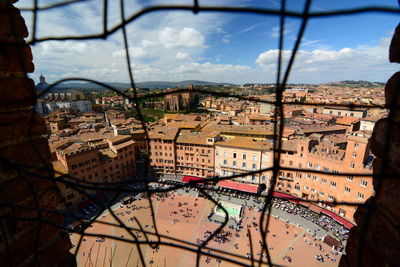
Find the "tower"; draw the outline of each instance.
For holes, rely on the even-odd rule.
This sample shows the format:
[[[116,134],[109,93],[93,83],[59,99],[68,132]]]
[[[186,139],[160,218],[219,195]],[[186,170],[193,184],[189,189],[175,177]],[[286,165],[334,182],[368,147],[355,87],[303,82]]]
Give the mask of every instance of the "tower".
[[[46,83],[45,78],[41,72],[41,74],[39,78],[40,83],[45,83],[45,81]]]

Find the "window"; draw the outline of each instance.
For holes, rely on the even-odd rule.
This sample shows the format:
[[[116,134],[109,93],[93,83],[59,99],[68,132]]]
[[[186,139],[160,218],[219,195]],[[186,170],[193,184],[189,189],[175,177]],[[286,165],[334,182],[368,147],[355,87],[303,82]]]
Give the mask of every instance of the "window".
[[[327,181],[327,179],[326,178],[322,178],[321,181],[321,183],[325,184]]]
[[[350,167],[350,168],[354,168],[355,167],[355,163],[353,162],[351,162]]]
[[[218,156],[219,155],[219,151],[217,150],[215,150],[215,155]]]
[[[338,115],[341,115],[341,112],[338,112]]]
[[[314,181],[317,181],[318,180],[318,176],[314,175],[313,178]]]
[[[357,153],[354,152],[352,155],[353,158],[356,158],[357,157]]]
[[[311,192],[314,193],[317,191],[315,189],[311,189]]]
[[[227,152],[225,150],[223,153],[223,157],[227,157]]]
[[[353,180],[353,176],[348,176],[347,179],[348,181],[352,181]]]
[[[281,162],[282,166],[284,164],[284,160],[282,158]]]
[[[315,167],[316,170],[320,170],[320,166],[316,164]]]
[[[346,212],[346,211],[340,208],[339,209],[339,215],[343,217],[345,216]]]
[[[252,175],[251,177],[251,181],[254,182],[256,179],[255,175]]]
[[[233,161],[232,163],[232,167],[236,167],[236,161]]]
[[[266,163],[264,164],[268,163],[269,158],[268,155],[264,155],[262,156],[263,160],[262,159],[263,163]]]
[[[350,113],[350,116],[353,117],[354,115],[354,113]]]
[[[366,182],[368,181],[362,180],[360,181],[360,185],[366,187],[368,183]]]
[[[360,200],[364,198],[364,194],[363,194],[359,192],[358,193],[358,199],[360,199]]]
[[[335,187],[336,186],[336,182],[332,181],[330,183],[331,186]]]
[[[307,190],[310,188],[308,186],[304,186],[304,189]]]
[[[255,170],[256,170],[256,164],[252,164],[252,169]]]
[[[243,162],[242,164],[242,168],[246,168],[246,162]]]
[[[346,186],[344,188],[344,193],[349,193],[351,190],[352,189]]]
[[[292,166],[293,165],[293,161],[289,161],[289,166]]]
[[[326,194],[324,192],[320,191],[319,194],[320,196],[324,196]]]
[[[256,161],[257,159],[257,155],[255,153],[253,156],[253,161]]]
[[[357,143],[355,143],[354,146],[355,149],[358,148],[359,144]]]
[[[243,159],[246,160],[247,158],[246,154],[243,154]]]
[[[295,186],[296,191],[297,190],[300,190],[300,185],[297,183]]]
[[[307,165],[307,167],[312,168],[313,164],[310,162],[308,162]]]
[[[236,158],[237,157],[237,153],[235,151],[233,154],[233,158]]]
[[[334,196],[328,195],[328,199],[331,201],[333,201],[334,200]]]
[[[323,171],[326,172],[330,171],[329,170],[329,168],[325,167],[323,167]]]
[[[266,181],[266,176],[264,175],[261,176],[261,181],[264,182]]]
[[[224,160],[223,163],[224,166],[227,166],[228,163],[227,160]]]

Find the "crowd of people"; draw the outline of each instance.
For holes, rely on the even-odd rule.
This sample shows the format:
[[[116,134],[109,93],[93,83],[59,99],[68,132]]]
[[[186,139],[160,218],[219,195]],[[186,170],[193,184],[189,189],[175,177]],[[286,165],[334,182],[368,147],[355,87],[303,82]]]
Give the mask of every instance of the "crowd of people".
[[[315,213],[300,205],[278,198],[273,198],[272,203],[272,207],[286,212],[292,214],[300,216],[320,226],[325,230],[329,230],[334,233],[336,237],[346,241],[348,234],[348,230],[329,217]],[[194,202],[176,202],[174,203],[170,202],[166,205],[175,207],[168,212],[172,223],[189,222],[188,220],[197,216],[191,207],[198,207],[198,199],[202,196],[196,196]],[[231,242],[235,237],[239,238],[241,230],[245,227],[242,223],[242,219],[236,220],[232,218],[227,224],[229,230],[221,230],[211,239],[218,244],[223,244]],[[252,227],[256,230],[260,231],[259,225],[255,217],[249,218],[247,212],[254,210],[260,212],[263,210],[264,201],[260,199],[252,197],[241,198],[245,208],[242,214],[242,218],[253,219],[251,223],[247,224],[247,228]],[[164,202],[168,200],[174,200],[177,195],[188,193],[184,188],[178,191],[170,192],[159,192],[151,194],[157,201]],[[308,245],[314,244],[319,247],[320,251],[315,257],[318,261],[323,262],[328,259],[335,263],[336,259],[333,257],[334,252],[323,255],[323,249],[319,243],[322,240],[318,240],[314,234],[314,242],[306,241]],[[203,238],[197,238],[196,243],[200,245],[214,233],[208,230],[204,232]],[[137,210],[149,208],[149,206],[140,206],[133,203],[126,206],[130,210]],[[294,262],[293,256],[285,255],[281,258],[289,263]],[[214,197],[220,199],[218,193],[208,189],[207,193]],[[144,194],[139,194],[134,198],[138,200],[148,197]],[[260,251],[256,254],[266,259],[267,254]],[[117,212],[117,215],[129,215],[130,211]],[[165,188],[169,185],[161,184],[155,188]],[[211,261],[211,257],[206,257],[205,261],[208,265]],[[239,243],[234,243],[233,248],[239,250]],[[196,195],[194,190],[189,189],[190,194]],[[208,215],[208,220],[211,221],[213,214]],[[273,247],[269,244],[268,250],[272,251]],[[270,233],[272,237],[277,237],[277,234]],[[158,248],[153,250],[153,254],[158,252]],[[285,223],[286,228],[289,228],[289,224]],[[229,195],[229,200],[235,197]],[[293,251],[293,246],[288,249]],[[147,224],[145,228],[155,226],[148,226]],[[264,245],[260,243],[260,248]],[[279,217],[274,216],[277,220]],[[289,234],[289,229],[286,233]],[[294,238],[298,237],[295,234]]]
[[[272,204],[274,208],[282,210],[290,214],[298,215],[309,221],[314,223],[318,225],[327,231],[331,231],[339,240],[344,241],[348,239],[349,230],[344,227],[331,218],[322,214],[318,214],[298,204],[295,204],[283,199],[274,198]]]

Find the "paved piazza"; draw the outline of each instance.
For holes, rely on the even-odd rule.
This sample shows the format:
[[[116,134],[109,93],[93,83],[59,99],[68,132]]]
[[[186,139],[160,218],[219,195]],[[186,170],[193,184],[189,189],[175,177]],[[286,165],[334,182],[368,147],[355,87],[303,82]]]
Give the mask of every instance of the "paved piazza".
[[[160,238],[160,242],[177,244],[190,247],[194,250],[198,249],[196,242],[207,239],[207,231],[215,231],[221,225],[211,222],[206,219],[215,206],[211,201],[191,195],[173,192],[169,192],[167,197],[161,197],[153,195],[152,200],[154,207],[158,233],[165,236]],[[321,241],[315,239],[307,230],[275,217],[271,216],[267,238],[267,243],[272,261],[275,265],[294,266],[338,266],[340,255],[334,255],[329,247]],[[118,237],[130,240],[135,240],[126,230],[120,227],[107,225],[101,222],[118,224],[117,220],[106,211],[91,227],[87,228],[85,232],[96,236],[85,236],[79,248],[77,256],[78,266],[142,266],[137,245],[127,242],[112,239],[108,237],[102,239],[100,235],[106,235]],[[201,251],[215,255],[221,255],[229,259],[239,261],[245,265],[251,265],[251,260],[246,258],[251,252],[247,228],[250,230],[254,255],[258,260],[261,251],[259,224],[260,213],[249,206],[244,208],[243,224],[244,228],[238,233],[235,228],[231,229],[227,227],[223,229],[225,233],[224,237],[217,240],[214,239]],[[196,252],[186,250],[163,244],[154,249],[147,244],[141,244],[140,249],[145,260],[146,266],[196,266]],[[148,199],[139,199],[130,204],[119,207],[119,204],[114,205],[116,216],[129,227],[139,229],[138,221],[145,231],[155,233]],[[211,256],[202,255],[200,259],[200,266],[236,266],[237,264]],[[72,234],[71,238],[74,246],[70,252],[75,253],[81,234]],[[146,241],[146,236],[140,231],[133,231],[139,241]],[[324,256],[324,262],[316,260],[317,253]],[[147,238],[156,242],[156,235],[147,234]],[[241,255],[245,258],[240,258],[231,254]],[[179,239],[180,241],[172,240],[171,238]],[[325,255],[329,253],[329,259]],[[266,261],[265,256],[262,261]]]

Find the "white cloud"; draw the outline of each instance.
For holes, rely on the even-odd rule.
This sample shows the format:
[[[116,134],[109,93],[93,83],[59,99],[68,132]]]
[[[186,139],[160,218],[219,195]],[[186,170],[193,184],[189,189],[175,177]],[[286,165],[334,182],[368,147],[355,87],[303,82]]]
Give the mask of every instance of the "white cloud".
[[[364,80],[381,81],[396,69],[388,63],[387,56],[387,42],[381,39],[380,43],[374,46],[361,46],[354,48],[344,48],[336,50],[332,49],[316,49],[308,51],[304,50],[299,50],[296,56],[290,77],[292,82],[319,82],[343,80]],[[277,67],[278,49],[268,50],[260,54],[255,61],[263,70],[269,73],[276,73]],[[285,70],[291,55],[291,50],[282,50],[283,64],[283,70]]]
[[[145,50],[141,47],[136,47],[130,47],[128,50],[130,55],[134,58],[142,58],[146,56],[147,56],[147,54]],[[118,50],[112,53],[112,55],[114,58],[117,57],[125,57],[126,53],[127,52],[123,49],[119,50]]]
[[[225,35],[221,40],[222,42],[228,44],[226,43],[230,43],[230,35]]]
[[[175,28],[165,27],[159,34],[159,38],[161,43],[167,48],[172,48],[182,46],[187,47],[191,47],[202,46],[204,42],[204,36],[200,32],[195,29],[186,27],[181,30],[173,29]]]
[[[157,45],[157,43],[153,41],[147,40],[143,40],[142,42],[142,46],[145,48],[153,47]]]
[[[44,53],[48,53],[49,55],[53,53],[61,53],[65,54],[65,53],[69,54],[73,53],[74,54],[80,54],[85,53],[88,49],[89,48],[87,44],[83,42],[65,41],[64,42],[60,41],[49,41],[40,44],[41,48],[41,50],[42,48]]]
[[[189,59],[190,57],[188,53],[182,52],[179,51],[176,55],[176,58],[180,60]]]

